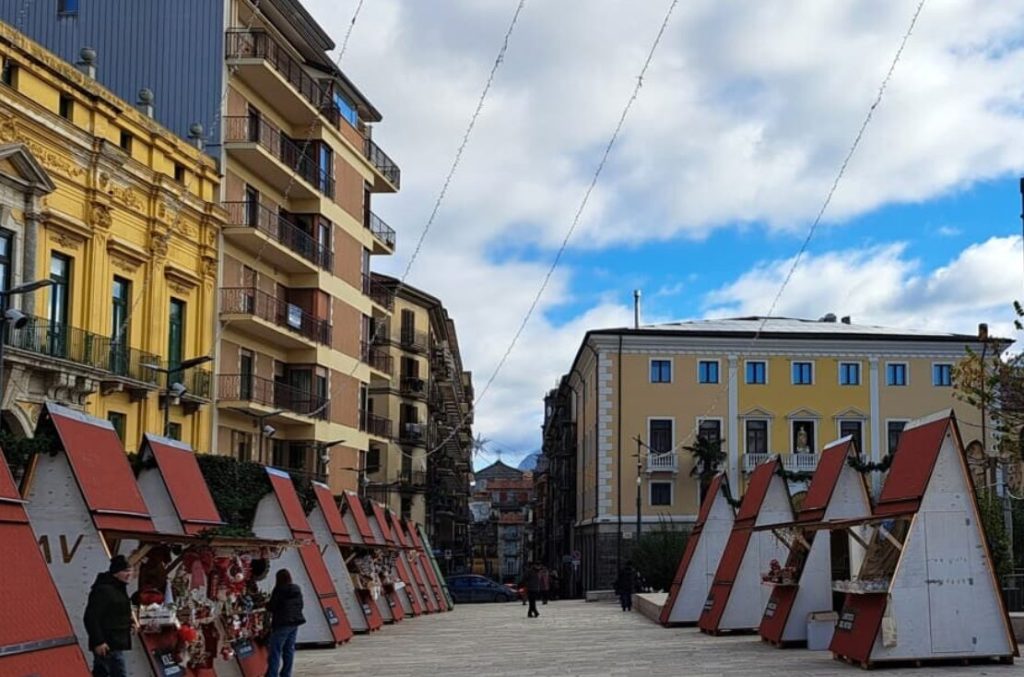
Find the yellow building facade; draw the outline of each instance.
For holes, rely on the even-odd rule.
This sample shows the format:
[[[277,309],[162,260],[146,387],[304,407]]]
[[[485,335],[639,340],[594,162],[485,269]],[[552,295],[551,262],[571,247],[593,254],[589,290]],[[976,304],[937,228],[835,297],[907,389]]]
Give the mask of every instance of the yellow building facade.
[[[735,493],[740,495],[754,466],[778,454],[789,471],[814,471],[822,446],[849,434],[868,458],[878,461],[892,449],[905,422],[945,408],[955,409],[968,446],[981,443],[981,412],[955,399],[952,378],[953,366],[966,356],[968,347],[980,353],[983,343],[975,336],[858,326],[830,315],[818,321],[750,318],[589,331],[568,375],[576,434],[577,484],[576,548],[583,551],[584,583],[592,587],[613,574],[636,530],[638,488],[641,520],[646,529],[662,523],[685,525],[694,522],[699,506],[699,480],[691,475],[694,456],[684,448],[702,437],[720,440],[726,456],[724,465]],[[1004,349],[1008,343],[992,339],[987,350]],[[988,447],[995,442],[990,426]]]
[[[153,121],[149,115],[113,95],[85,72],[77,70],[5,24],[0,24],[0,282],[6,290],[44,279],[49,286],[10,297],[9,303],[27,318],[7,323],[3,412],[3,427],[17,435],[31,435],[41,403],[52,399],[112,421],[130,451],[137,450],[143,434],[164,431],[164,398],[168,368],[171,381],[186,387],[169,400],[169,433],[206,452],[212,448],[211,373],[209,365],[173,372],[180,361],[213,354],[219,235],[225,219],[218,204],[219,176],[214,161]]]

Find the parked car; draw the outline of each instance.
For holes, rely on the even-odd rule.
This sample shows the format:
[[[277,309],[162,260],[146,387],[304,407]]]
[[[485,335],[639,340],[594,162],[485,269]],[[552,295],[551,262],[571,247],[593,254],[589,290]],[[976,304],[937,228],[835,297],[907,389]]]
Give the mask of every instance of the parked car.
[[[527,595],[526,588],[522,587],[515,583],[510,583],[508,582],[504,584],[506,588],[516,593],[517,599],[523,601],[527,601]]]
[[[516,591],[510,589],[483,576],[477,575],[455,575],[447,578],[447,584],[454,601],[458,603],[483,602],[507,602],[517,599]]]

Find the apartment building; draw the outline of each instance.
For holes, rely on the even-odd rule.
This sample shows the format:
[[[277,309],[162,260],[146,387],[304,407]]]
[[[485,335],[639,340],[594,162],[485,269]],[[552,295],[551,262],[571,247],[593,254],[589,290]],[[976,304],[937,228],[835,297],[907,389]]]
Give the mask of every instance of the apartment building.
[[[0,387],[3,431],[16,437],[32,436],[42,403],[50,399],[111,421],[130,452],[138,449],[143,433],[165,433],[201,449],[210,449],[213,426],[210,369],[194,362],[213,353],[218,243],[226,215],[218,205],[219,175],[214,161],[150,118],[148,106],[139,111],[97,82],[87,62],[78,70],[6,24],[0,23],[0,284],[12,309],[0,327],[5,349]]]
[[[81,47],[93,48],[98,79],[123,96],[134,98],[143,86],[156,118],[218,159],[223,179],[220,197],[228,219],[223,229],[216,310],[219,320],[216,353],[214,452],[265,462],[328,481],[334,493],[356,488],[369,443],[390,444],[390,432],[374,426],[367,409],[370,382],[391,378],[389,365],[368,341],[373,324],[389,320],[394,299],[370,278],[371,257],[394,253],[395,233],[370,209],[374,195],[398,191],[401,170],[372,139],[372,126],[382,115],[331,60],[332,40],[296,0],[177,0],[173,3],[96,0],[80,3],[23,3],[18,0],[0,0],[0,13],[67,59],[79,60]]]
[[[391,317],[375,322],[367,338],[371,343],[371,363],[376,369],[372,378],[366,410],[367,427],[388,439],[371,441],[367,462],[367,492],[397,513],[425,524],[434,547],[448,554],[449,566],[464,566],[467,552],[469,479],[472,444],[473,394],[471,374],[463,369],[455,325],[439,299],[389,276],[373,273],[372,284],[394,300]]]
[[[857,325],[829,314],[819,320],[743,318],[669,324],[629,329],[607,329],[587,332],[564,383],[570,392],[554,397],[569,408],[565,415],[553,411],[547,422],[553,426],[545,451],[556,457],[571,453],[575,461],[575,517],[572,548],[580,551],[583,589],[609,587],[636,533],[638,489],[642,526],[671,525],[685,529],[698,512],[699,481],[690,475],[694,458],[683,448],[701,437],[720,441],[726,454],[725,468],[736,493],[742,493],[749,471],[771,456],[780,454],[787,469],[813,471],[822,445],[849,434],[868,458],[878,461],[894,448],[905,422],[944,408],[955,409],[968,445],[982,445],[980,412],[954,398],[952,380],[953,366],[966,355],[967,349],[1001,352],[1010,344],[1006,341],[958,334]],[[556,514],[549,518],[555,525],[564,518]],[[989,449],[994,441],[989,427]]]

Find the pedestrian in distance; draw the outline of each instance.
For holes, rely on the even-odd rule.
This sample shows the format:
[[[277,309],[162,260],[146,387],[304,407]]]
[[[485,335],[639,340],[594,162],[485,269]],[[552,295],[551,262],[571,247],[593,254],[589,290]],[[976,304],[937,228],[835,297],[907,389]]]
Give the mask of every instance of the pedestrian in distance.
[[[638,574],[631,561],[627,561],[626,565],[620,570],[615,583],[615,591],[619,598],[620,604],[623,612],[632,610],[632,597],[637,588],[637,584]]]
[[[540,564],[531,562],[525,570],[522,578],[521,585],[526,588],[529,607],[527,618],[535,618],[539,616],[539,612],[536,606],[537,599],[541,594],[540,569]]]
[[[84,622],[88,637],[88,645],[93,655],[93,668],[92,673],[94,677],[127,677],[123,652],[131,650],[131,637],[134,625],[130,598],[127,591],[127,584],[132,575],[132,568],[125,556],[116,554],[111,560],[107,571],[98,574],[89,594],[84,616]]]
[[[541,592],[542,604],[547,605],[549,601],[551,580],[550,577],[550,573],[546,566],[541,565],[539,572]]]
[[[306,622],[303,613],[303,597],[300,587],[292,581],[292,577],[288,569],[281,569],[277,571],[275,586],[266,607],[271,616],[267,677],[292,677],[292,672],[298,627]]]

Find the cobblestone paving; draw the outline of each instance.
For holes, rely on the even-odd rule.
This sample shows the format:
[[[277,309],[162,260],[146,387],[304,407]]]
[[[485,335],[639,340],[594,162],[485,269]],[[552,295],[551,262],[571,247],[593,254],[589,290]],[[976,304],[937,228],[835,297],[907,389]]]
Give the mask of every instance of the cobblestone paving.
[[[297,654],[296,675],[324,677],[338,675],[422,676],[601,675],[748,675],[802,677],[817,675],[863,675],[899,674],[907,677],[976,675],[1024,676],[1024,663],[1019,658],[1016,666],[984,665],[865,671],[832,661],[829,653],[796,649],[778,650],[761,643],[756,636],[708,637],[692,629],[664,629],[637,613],[622,613],[615,604],[562,601],[542,606],[540,619],[527,620],[525,607],[517,603],[460,605],[451,613],[408,619],[371,635],[355,637],[352,642],[336,650],[306,650]]]

